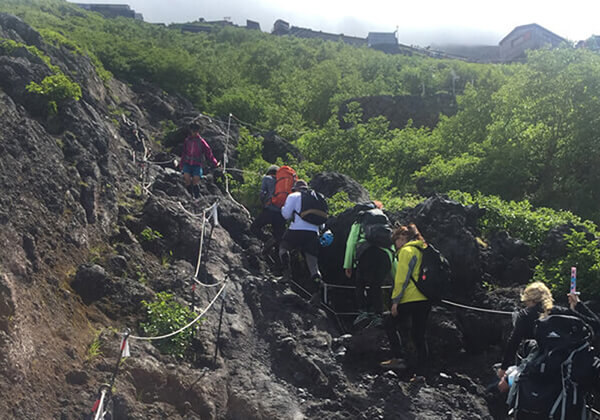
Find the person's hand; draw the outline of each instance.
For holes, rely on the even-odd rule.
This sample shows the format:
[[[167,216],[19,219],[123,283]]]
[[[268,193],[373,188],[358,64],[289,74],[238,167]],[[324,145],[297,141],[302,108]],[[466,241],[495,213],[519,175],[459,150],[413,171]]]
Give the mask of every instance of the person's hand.
[[[215,167],[216,168],[220,167],[221,166],[221,162],[219,161],[217,161],[217,163]]]
[[[353,271],[351,268],[347,268],[343,271],[345,271],[345,274],[347,278],[351,278]]]
[[[508,392],[509,388],[510,388],[506,375],[500,379],[500,380],[497,386],[498,390],[502,393],[504,393]]]
[[[391,313],[393,317],[396,317],[398,314],[398,304],[396,303],[394,303],[391,308]]]
[[[569,293],[568,296],[569,305],[572,310],[574,310],[576,305],[580,302],[579,295],[575,293]]]
[[[503,378],[506,376],[506,371],[504,370],[505,369],[499,368],[496,373],[497,373],[498,378],[502,379]]]

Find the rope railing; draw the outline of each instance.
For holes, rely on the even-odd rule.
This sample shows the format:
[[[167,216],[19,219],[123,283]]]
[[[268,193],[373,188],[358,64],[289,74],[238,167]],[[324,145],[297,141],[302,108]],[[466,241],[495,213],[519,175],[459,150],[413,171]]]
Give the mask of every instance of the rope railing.
[[[455,302],[448,300],[441,300],[441,302],[447,305],[469,310],[480,312],[503,315],[512,316],[514,312],[477,307],[463,304]],[[327,305],[328,299],[328,289],[345,289],[349,290],[356,289],[356,286],[348,285],[342,285],[322,282],[323,292],[323,304]],[[342,313],[334,312],[338,315],[358,315],[358,312],[350,312]],[[381,289],[391,289],[393,286],[382,286]],[[302,287],[295,282],[293,283],[300,288]],[[365,289],[369,289],[369,286],[366,286]],[[307,293],[306,290],[302,289]]]
[[[225,281],[221,288],[210,302],[207,307],[202,310],[194,319],[184,326],[173,332],[163,335],[150,337],[138,336],[130,335],[129,339],[144,341],[151,341],[163,339],[171,337],[180,333],[191,327],[193,325],[200,320],[200,319],[213,305],[224,290],[226,286],[226,282]]]
[[[498,310],[483,308],[471,306],[454,302],[447,300],[441,300],[442,303],[464,309],[480,312],[490,313],[504,315],[512,316],[513,312]]]

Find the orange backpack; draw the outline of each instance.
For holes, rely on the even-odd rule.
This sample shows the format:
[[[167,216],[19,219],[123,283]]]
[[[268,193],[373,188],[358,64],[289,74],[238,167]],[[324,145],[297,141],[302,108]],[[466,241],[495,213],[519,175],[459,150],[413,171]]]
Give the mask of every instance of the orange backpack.
[[[297,179],[296,173],[294,169],[288,166],[281,166],[276,173],[276,178],[275,191],[271,199],[271,203],[277,207],[281,208],[284,204],[286,200],[288,195],[292,192],[292,188]]]

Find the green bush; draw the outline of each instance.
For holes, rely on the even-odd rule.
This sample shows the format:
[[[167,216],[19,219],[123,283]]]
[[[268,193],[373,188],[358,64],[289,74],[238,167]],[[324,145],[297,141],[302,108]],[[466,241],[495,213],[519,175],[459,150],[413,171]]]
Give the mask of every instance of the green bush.
[[[534,279],[542,281],[548,284],[551,289],[559,294],[564,294],[568,293],[570,286],[570,277],[571,267],[577,267],[577,288],[585,297],[585,299],[596,299],[600,298],[600,252],[598,240],[596,239],[590,241],[586,239],[586,233],[573,230],[570,234],[565,235],[567,246],[567,254],[555,260],[542,262],[535,269]]]
[[[146,310],[147,321],[139,324],[144,333],[149,336],[158,336],[167,334],[175,331],[186,325],[195,318],[194,313],[188,308],[175,301],[172,294],[165,292],[161,292],[156,295],[156,300],[153,302],[142,301],[142,305]],[[183,358],[190,346],[194,331],[194,327],[191,327],[169,338],[154,341],[157,348],[163,353],[172,355],[179,358]]]
[[[544,207],[534,208],[529,201],[505,201],[496,196],[491,195],[487,196],[480,193],[472,194],[459,191],[450,191],[447,196],[465,205],[471,205],[476,204],[480,207],[485,209],[485,214],[477,220],[483,237],[487,237],[491,234],[498,231],[508,231],[511,236],[522,239],[535,248],[540,245],[551,228],[560,225],[571,223],[584,226],[594,234],[598,229],[592,221],[583,221],[577,216],[567,211],[558,211]]]
[[[51,113],[56,113],[58,109],[58,104],[69,99],[73,99],[77,101],[81,98],[82,92],[80,86],[61,73],[45,77],[39,85],[35,82],[30,82],[26,87],[27,91],[40,95],[47,101]]]
[[[343,191],[339,191],[327,200],[329,207],[329,216],[336,216],[348,209],[353,207],[354,203],[350,201],[347,192]]]

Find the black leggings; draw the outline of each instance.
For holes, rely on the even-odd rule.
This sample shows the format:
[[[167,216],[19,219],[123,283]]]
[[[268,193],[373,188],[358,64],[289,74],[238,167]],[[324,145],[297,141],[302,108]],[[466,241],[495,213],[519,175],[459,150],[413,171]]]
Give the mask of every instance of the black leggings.
[[[400,358],[402,354],[402,350],[401,341],[398,330],[402,323],[407,317],[411,317],[411,336],[417,351],[417,363],[416,374],[423,374],[426,367],[428,356],[428,348],[426,340],[426,333],[428,316],[431,310],[431,303],[428,301],[419,301],[415,302],[410,302],[398,305],[398,315],[395,317],[391,316],[386,318],[384,326],[389,339],[393,357]]]
[[[356,273],[356,297],[359,310],[368,312],[383,313],[383,298],[381,288],[386,277],[389,273],[391,268],[391,263],[390,258],[386,252],[379,248],[371,246],[359,256]],[[369,286],[368,290],[365,286]]]

